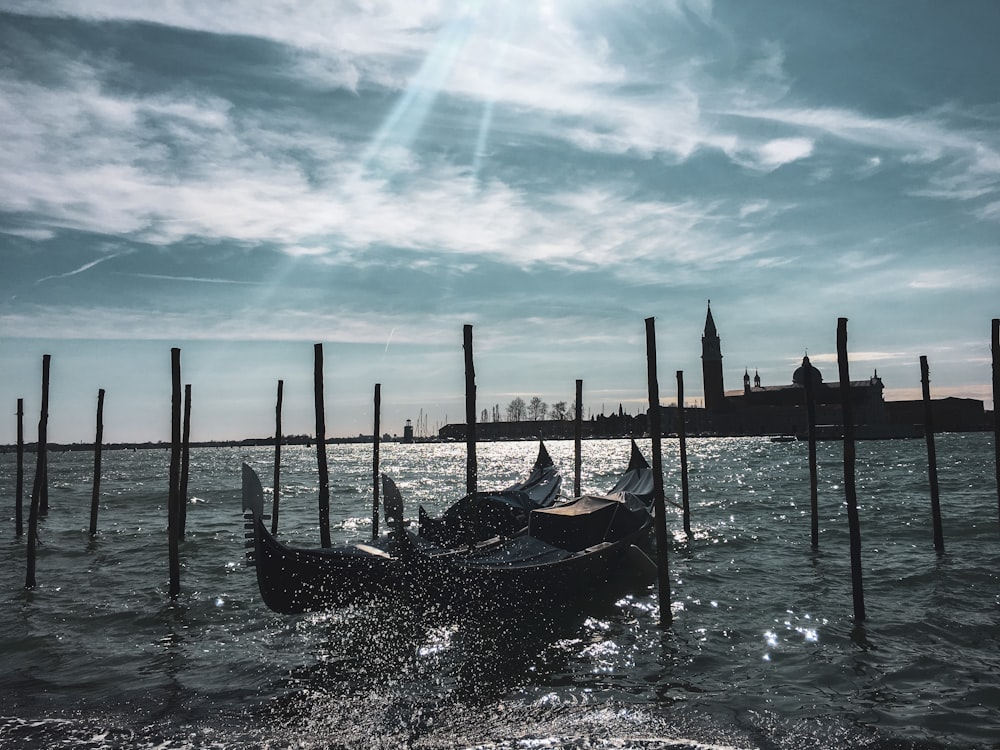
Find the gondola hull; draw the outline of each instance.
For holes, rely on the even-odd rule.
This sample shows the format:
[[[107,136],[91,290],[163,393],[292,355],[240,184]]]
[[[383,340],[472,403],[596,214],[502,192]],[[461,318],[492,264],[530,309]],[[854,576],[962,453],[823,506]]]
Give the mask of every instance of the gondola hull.
[[[269,608],[282,614],[295,614],[347,605],[360,598],[389,593],[398,594],[420,590],[413,587],[414,574],[410,553],[421,549],[423,558],[440,561],[453,554],[467,552],[468,543],[456,544],[455,549],[404,531],[401,518],[395,519],[399,526],[392,534],[369,544],[350,544],[329,548],[302,548],[285,546],[271,534],[265,522],[263,489],[258,476],[248,465],[243,466],[243,506],[246,524],[247,563],[255,569],[262,599]],[[561,485],[561,478],[544,446],[540,442],[538,455],[528,478],[496,494],[500,496],[507,493],[523,497],[530,507],[552,505]],[[495,543],[489,540],[478,540],[475,549]]]
[[[652,518],[644,502],[634,495],[617,494],[604,496],[584,496],[560,505],[532,511],[526,533],[468,553],[439,560],[431,560],[420,569],[418,579],[428,583],[434,591],[445,592],[451,600],[475,602],[481,605],[519,606],[526,601],[551,606],[574,601],[601,587],[613,578],[622,578],[624,556],[629,549],[649,536]],[[414,557],[418,565],[425,563],[418,552]]]
[[[609,584],[621,581],[629,564],[626,557],[637,551],[636,545],[644,543],[650,528],[646,525],[627,537],[568,554],[555,550],[544,550],[538,555],[527,549],[522,557],[517,548],[517,539],[506,544],[516,552],[512,559],[504,559],[504,547],[487,554],[457,556],[450,560],[419,560],[413,563],[411,578],[427,600],[446,603],[455,606],[475,606],[476,610],[519,608],[527,605],[546,608],[567,606],[584,600]]]
[[[253,520],[251,515],[250,523],[254,524],[254,546],[247,559],[255,567],[261,597],[268,608],[283,614],[294,614],[346,605],[361,597],[369,597],[396,591],[401,577],[401,560],[381,550],[358,545],[324,549],[307,549],[287,547],[276,540],[264,526],[263,519]]]

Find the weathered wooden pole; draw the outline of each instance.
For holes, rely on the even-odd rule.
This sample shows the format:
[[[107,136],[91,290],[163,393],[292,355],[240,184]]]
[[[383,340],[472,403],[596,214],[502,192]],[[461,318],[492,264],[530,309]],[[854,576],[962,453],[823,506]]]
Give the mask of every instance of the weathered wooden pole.
[[[678,432],[681,468],[682,501],[683,515],[683,526],[685,533],[689,540],[693,538],[690,520],[690,507],[686,439],[686,431],[684,401],[684,390],[683,371],[679,369],[676,373],[678,393],[677,397],[678,401],[677,413],[678,417]]]
[[[280,498],[280,461],[282,437],[282,416],[283,380],[278,379],[277,396],[275,412],[275,450],[274,457],[272,507],[272,518],[271,531],[272,535],[277,535]]]
[[[380,436],[381,384],[375,384],[374,393],[373,462],[373,471],[372,478],[373,482],[372,531],[372,537],[373,541],[377,539],[379,534],[380,480]]]
[[[190,456],[190,427],[191,405],[191,384],[185,384],[184,393],[184,407],[181,450],[181,461],[178,514],[178,536],[180,541],[185,540],[186,528],[186,516],[188,500],[188,491]]]
[[[1000,319],[994,318],[992,322],[991,348],[992,356],[992,382],[994,425],[995,470],[998,505],[998,514],[1000,514]]]
[[[811,543],[813,550],[818,549],[819,543],[818,485],[817,451],[816,442],[816,423],[814,369],[806,356],[803,366],[805,381],[805,391],[807,426],[808,454],[808,464],[810,480],[811,536]]]
[[[331,546],[329,511],[329,478],[326,449],[323,362],[323,348],[321,343],[316,343],[314,347],[314,390],[317,454],[319,481],[319,519],[321,542],[322,547],[327,548]]]
[[[36,470],[34,480],[29,513],[27,548],[27,567],[25,589],[33,589],[36,585],[36,557],[38,536],[37,527],[43,486],[46,482],[45,467],[45,458],[47,451],[47,429],[50,363],[52,356],[47,354],[43,356],[42,369],[42,390],[36,460]]]
[[[48,462],[48,453],[47,449],[41,453],[41,474],[42,480],[39,486],[40,497],[39,508],[40,515],[44,516],[48,514],[49,510],[49,503]],[[46,433],[47,431],[47,420],[48,414],[46,408]],[[45,387],[47,392],[48,387],[47,384]]]
[[[940,505],[935,440],[932,413],[932,406],[929,383],[929,370],[927,357],[922,355],[919,359],[920,363],[924,417],[924,428],[926,440],[928,457],[928,472],[930,488],[932,511],[934,547],[939,555],[944,553],[944,546]]]
[[[466,418],[467,466],[467,493],[471,494],[477,492],[478,474],[476,446],[477,441],[476,418],[476,390],[473,351],[472,324],[465,324],[463,331],[463,344],[465,359]]]
[[[41,485],[41,494],[40,513],[46,516],[50,509],[49,500],[48,464],[48,456],[46,451],[46,454],[43,458],[43,467],[42,471],[43,477],[43,481]]]
[[[105,393],[105,389],[99,389],[96,422],[96,433],[94,449],[94,473],[89,532],[91,536],[96,536],[98,530],[97,525],[99,506],[103,440],[103,413]]]
[[[582,379],[577,379],[575,386],[575,400],[574,447],[574,497],[581,497],[581,490],[582,450],[582,393],[583,383]]]
[[[44,455],[42,465],[42,481],[40,485],[40,499],[39,512],[41,517],[46,517],[50,509],[49,502],[49,488],[47,468],[48,456]]]
[[[838,318],[837,347],[843,422],[844,468],[844,480],[849,526],[854,614],[856,621],[863,621],[866,616],[865,612],[861,557],[861,541],[856,489],[855,472],[856,454],[853,409],[847,350],[847,318]]]
[[[180,476],[182,421],[181,350],[175,347],[171,349],[172,381],[171,414],[171,449],[169,469],[168,516],[169,578],[169,597],[174,600],[179,596],[180,588],[179,538],[180,526]]]
[[[23,398],[17,398],[17,431],[16,464],[15,511],[15,529],[17,538],[23,537],[23,497],[24,461],[23,414]]]
[[[668,626],[672,624],[672,612],[671,608],[668,551],[668,541],[666,525],[664,487],[662,470],[661,413],[659,398],[654,318],[645,318],[646,335],[649,423],[652,451],[654,487],[654,524],[657,553],[658,593],[661,626]]]

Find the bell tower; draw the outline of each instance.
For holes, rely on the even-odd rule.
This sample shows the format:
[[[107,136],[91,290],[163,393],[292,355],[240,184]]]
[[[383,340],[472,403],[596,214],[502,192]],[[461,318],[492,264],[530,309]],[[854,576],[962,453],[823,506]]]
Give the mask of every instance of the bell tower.
[[[705,408],[710,411],[721,410],[724,404],[724,391],[721,344],[713,318],[709,299],[704,333],[702,337],[702,363],[704,396]]]

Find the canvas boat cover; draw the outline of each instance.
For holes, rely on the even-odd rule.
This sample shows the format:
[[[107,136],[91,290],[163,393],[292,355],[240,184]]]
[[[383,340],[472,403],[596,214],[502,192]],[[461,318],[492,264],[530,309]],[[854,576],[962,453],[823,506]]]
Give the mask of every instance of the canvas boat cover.
[[[528,493],[518,490],[504,490],[495,492],[479,492],[468,495],[462,498],[444,512],[442,518],[450,520],[458,520],[467,516],[469,505],[486,504],[493,504],[508,507],[516,511],[526,512],[539,506]]]
[[[573,551],[579,551],[603,542],[617,541],[638,529],[644,522],[645,510],[633,511],[619,498],[606,496],[583,496],[573,501],[559,506],[531,511],[528,529],[529,536],[558,547]]]
[[[651,505],[654,492],[653,474],[651,470],[628,471],[618,482],[608,494],[621,496],[631,495],[647,506]]]
[[[633,440],[631,457],[628,469],[608,494],[626,499],[629,494],[641,504],[648,508],[653,504],[654,490],[653,472]]]
[[[474,529],[478,532],[479,539],[495,536],[511,536],[523,529],[527,524],[529,511],[538,507],[537,502],[526,492],[514,490],[505,490],[496,492],[480,492],[465,496],[444,512],[440,519],[430,518],[421,506],[419,516],[419,527],[421,535],[441,545],[450,546],[468,541]]]

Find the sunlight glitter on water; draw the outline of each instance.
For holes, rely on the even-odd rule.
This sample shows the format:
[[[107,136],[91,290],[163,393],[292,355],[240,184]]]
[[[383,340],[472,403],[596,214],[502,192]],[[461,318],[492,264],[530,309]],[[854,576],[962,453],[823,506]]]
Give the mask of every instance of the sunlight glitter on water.
[[[60,455],[50,471],[69,469],[44,528],[38,590],[23,593],[23,542],[0,543],[5,706],[25,717],[53,716],[54,695],[65,722],[27,728],[0,719],[11,748],[87,746],[89,738],[106,735],[109,747],[331,747],[418,747],[433,750],[460,747],[517,748],[522,740],[569,748],[770,747],[904,747],[908,741],[968,748],[994,744],[1000,696],[993,677],[1000,671],[1000,600],[991,442],[983,436],[940,439],[947,555],[939,559],[931,549],[922,442],[879,443],[863,456],[858,487],[869,488],[862,521],[869,621],[858,627],[851,617],[850,575],[838,446],[820,447],[821,549],[810,550],[804,446],[753,440],[691,440],[693,542],[680,533],[680,511],[668,509],[674,626],[661,628],[656,585],[639,587],[574,619],[482,621],[382,602],[292,618],[275,615],[261,606],[253,570],[245,569],[237,473],[242,459],[270,471],[269,450],[199,451],[204,464],[183,550],[182,602],[164,608],[163,452],[105,456],[110,474],[102,507],[103,534],[88,544],[81,514],[90,490],[77,484],[86,455]],[[464,451],[456,446],[385,446],[386,462],[406,485],[408,514],[422,502],[436,510],[463,492]],[[362,446],[339,446],[329,454],[337,480],[335,534],[344,541],[370,535],[370,452]],[[315,451],[292,451],[283,477],[282,536],[317,545]],[[503,486],[531,465],[535,444],[481,445],[483,486]],[[584,443],[585,491],[605,490],[628,454],[625,440]],[[557,464],[572,467],[572,443],[548,445]],[[675,444],[667,443],[667,488],[676,490]],[[11,462],[5,457],[0,482],[9,482]]]

